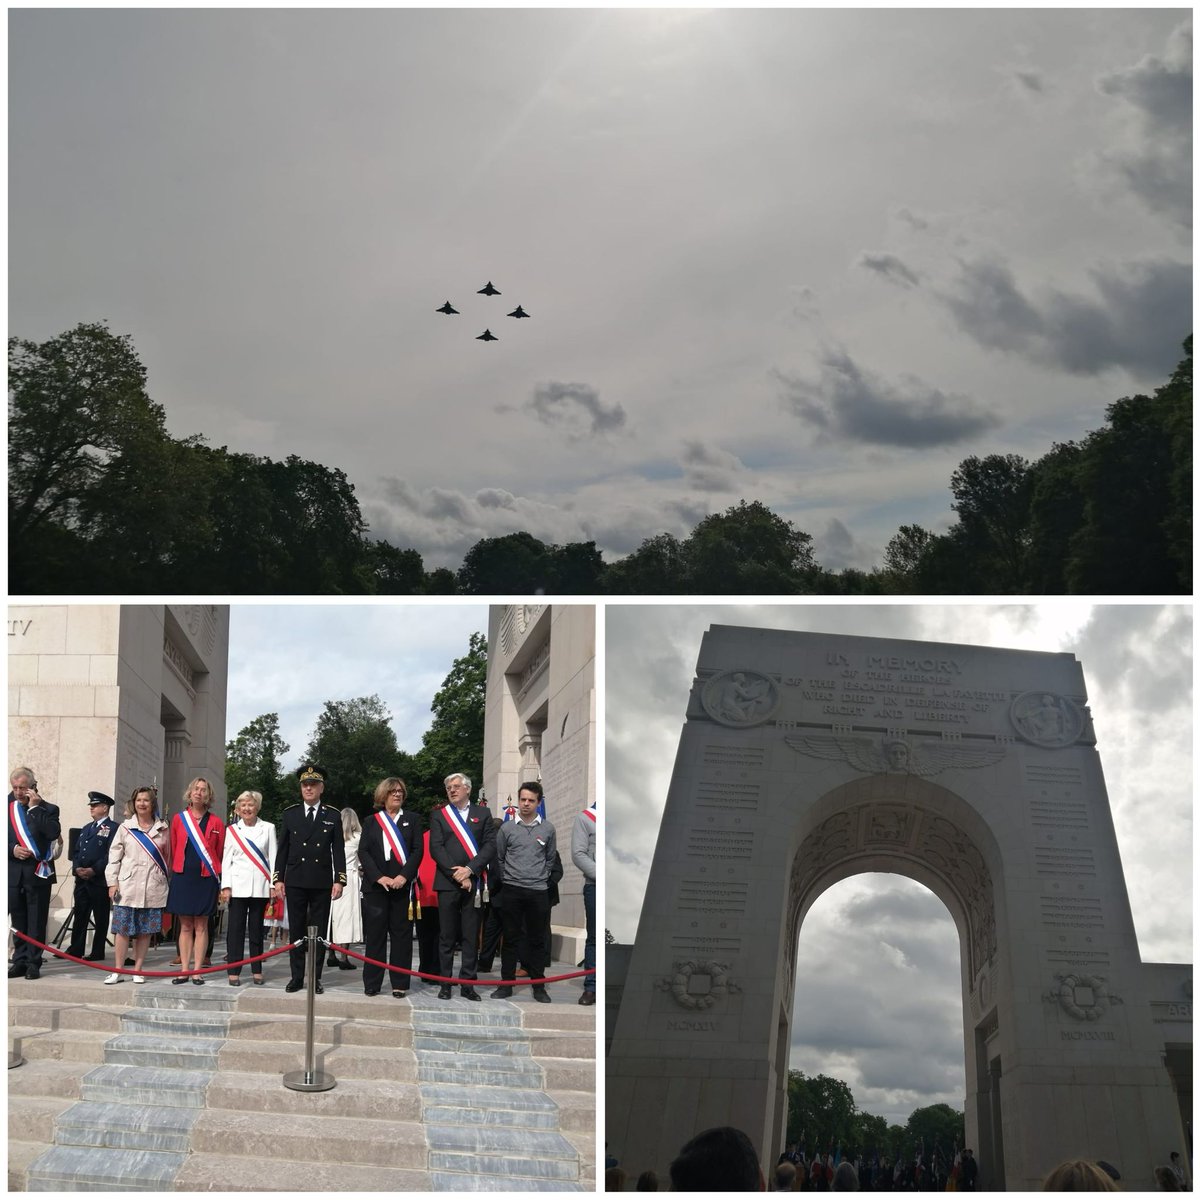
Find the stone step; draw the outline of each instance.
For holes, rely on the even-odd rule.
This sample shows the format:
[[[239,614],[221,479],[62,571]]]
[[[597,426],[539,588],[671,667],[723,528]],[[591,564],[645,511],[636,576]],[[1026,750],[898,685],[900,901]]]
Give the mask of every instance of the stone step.
[[[468,1084],[474,1081],[481,1085],[522,1086],[541,1090],[543,1082],[543,1072],[532,1060],[498,1055],[468,1054],[454,1054],[436,1051],[426,1051],[417,1058],[418,1076],[421,1082],[432,1082]]]
[[[432,1175],[432,1191],[437,1192],[501,1192],[508,1191],[531,1192],[589,1192],[595,1189],[583,1183],[524,1177],[501,1178],[490,1176],[476,1178],[450,1172],[434,1171]]]
[[[40,1140],[31,1142],[14,1140],[10,1137],[6,1146],[8,1165],[7,1183],[9,1191],[25,1191],[29,1165],[47,1151],[48,1145]]]
[[[548,1092],[581,1092],[595,1095],[595,1062],[589,1061],[541,1058],[537,1060],[545,1076],[544,1090]]]
[[[186,1158],[185,1154],[147,1151],[131,1151],[79,1146],[53,1146],[32,1162],[28,1168],[26,1191],[170,1191],[175,1177]]]
[[[172,985],[167,981],[149,980],[146,985],[135,985],[130,1003],[139,1007],[173,1010],[229,1012],[237,1005],[237,997],[224,985],[217,987],[212,986],[218,977],[208,975],[205,986],[198,988],[194,984]],[[104,989],[108,992],[121,988],[121,985],[112,985]]]
[[[552,1093],[550,1098],[558,1105],[558,1129],[565,1134],[586,1134],[587,1144],[585,1157],[589,1162],[594,1154],[594,1143],[596,1128],[596,1099],[594,1091],[582,1092],[557,1091]]]
[[[221,1038],[176,1037],[138,1033],[118,1034],[104,1043],[104,1061],[111,1064],[174,1068],[186,1070],[211,1070],[216,1068],[219,1053],[224,1042]]]
[[[103,1034],[99,1035],[93,1030],[22,1030],[19,1037],[13,1036],[12,1044],[27,1060],[51,1060],[81,1064],[105,1062],[105,1044],[108,1039]]]
[[[348,1163],[424,1171],[426,1164],[426,1140],[421,1124],[382,1120],[364,1121],[343,1116],[290,1114],[286,1123],[287,1137],[281,1140],[279,1115],[271,1111],[260,1113],[206,1110],[199,1113],[191,1132],[191,1151],[197,1155],[226,1152],[235,1146],[241,1155],[265,1159],[283,1158],[291,1162]],[[240,1181],[232,1178],[228,1183],[241,1187]]]
[[[487,1028],[480,1028],[464,1036],[454,1031],[436,1031],[421,1029],[415,1031],[412,1044],[416,1051],[442,1051],[456,1054],[503,1055],[530,1058],[530,1046],[527,1036],[518,1030],[498,1030]]]
[[[330,1091],[309,1093],[284,1088],[280,1075],[266,1080],[262,1075],[220,1070],[211,1078],[206,1095],[206,1105],[210,1110],[255,1111],[266,1109],[275,1114],[331,1115],[364,1121],[373,1120],[407,1122],[421,1122],[423,1108],[420,1090],[415,1082],[403,1082],[386,1078],[366,1080],[337,1077],[337,1086]],[[302,1069],[302,1062],[297,1062],[296,1069]]]
[[[325,994],[315,997],[314,1010],[316,1020],[359,1019],[381,1020],[401,1026],[407,1026],[411,1023],[412,1009],[409,998],[398,1000],[392,997],[389,990],[375,997],[367,997],[360,991],[335,995],[328,989]],[[239,1015],[267,1014],[305,1019],[306,1001],[304,992],[289,994],[281,988],[245,986],[229,990],[238,994],[236,1009]]]
[[[574,1146],[557,1131],[503,1128],[487,1125],[449,1125],[427,1124],[425,1129],[430,1151],[467,1154],[474,1156],[491,1154],[513,1159],[524,1157],[534,1160],[560,1160],[570,1162],[573,1175],[568,1177],[577,1177],[576,1151]]]
[[[417,1082],[416,1060],[411,1050],[403,1048],[342,1046],[328,1046],[317,1044],[314,1049],[315,1069],[332,1074],[335,1078],[374,1079],[393,1079],[403,1082]],[[304,1068],[304,1048],[301,1044],[245,1041],[226,1042],[220,1053],[218,1069],[225,1071],[246,1072],[268,1075],[280,1075]]]
[[[8,1072],[8,1097],[60,1097],[64,1099],[79,1099],[81,1094],[81,1072],[79,1063],[43,1059],[26,1061],[21,1067]]]
[[[425,1105],[443,1105],[459,1108],[473,1107],[490,1111],[497,1110],[508,1110],[522,1113],[555,1112],[559,1109],[555,1101],[541,1091],[520,1087],[474,1084],[462,1085],[433,1082],[423,1082],[420,1087],[420,1093]]]
[[[535,1129],[556,1131],[560,1129],[559,1112],[550,1109],[532,1112],[513,1109],[484,1109],[466,1106],[468,1099],[465,1095],[461,1106],[443,1105],[427,1105],[424,1110],[424,1119],[428,1124],[474,1126],[484,1126],[525,1130]]]
[[[55,1127],[55,1145],[60,1146],[82,1146],[141,1151],[188,1153],[190,1148],[189,1134],[201,1113],[200,1108],[172,1108],[124,1103],[81,1101],[60,1114]]]
[[[27,1141],[34,1142],[46,1138],[59,1114],[71,1108],[75,1102],[70,1097],[56,1096],[24,1096],[19,1105],[8,1105],[8,1137],[10,1141]]]
[[[185,1038],[222,1039],[226,1037],[231,1017],[229,1012],[200,1009],[183,1010],[162,1008],[140,1008],[126,1011],[121,1017],[121,1032],[126,1034],[141,1033],[177,1039]]]
[[[455,1173],[473,1177],[486,1176],[494,1183],[494,1177],[511,1183],[519,1179],[527,1188],[531,1181],[539,1180],[558,1183],[578,1181],[578,1163],[576,1159],[533,1159],[524,1154],[511,1155],[483,1154],[470,1150],[460,1152],[431,1150],[429,1154],[429,1168],[430,1172]]]
[[[255,1156],[192,1154],[174,1180],[174,1191],[207,1192],[320,1192],[331,1193],[376,1192],[429,1192],[433,1187],[428,1170],[351,1165],[346,1163],[270,1160]],[[288,1152],[289,1133],[286,1127],[276,1129],[275,1144]],[[229,1142],[222,1149],[229,1151]]]
[[[49,1005],[24,1001],[9,1003],[9,1026],[42,1031],[55,1028],[66,1029],[86,1029],[104,1032],[117,1032],[120,1026],[120,1012],[92,1004],[55,1004]]]
[[[100,1104],[118,1103],[161,1107],[165,1109],[196,1109],[205,1107],[207,1088],[212,1078],[211,1071],[119,1064],[113,1063],[96,1067],[82,1077],[81,1094],[84,1100]]]
[[[326,1045],[385,1046],[398,1049],[412,1047],[414,1031],[406,1024],[367,1018],[324,1018],[317,1016],[314,1021],[314,1039],[317,1046]],[[252,1014],[239,1011],[232,1015],[227,1035],[230,1040],[288,1042],[303,1046],[306,1036],[306,1021],[303,1015],[256,1013]]]
[[[471,1027],[507,1027],[518,1030],[522,1025],[520,1012],[505,1002],[461,1002],[460,1007],[455,1007],[454,1002],[433,1000],[425,1003],[416,1002],[412,1006],[412,1022],[415,1027],[423,1028],[429,1025],[436,1025],[440,1027],[462,1026]]]

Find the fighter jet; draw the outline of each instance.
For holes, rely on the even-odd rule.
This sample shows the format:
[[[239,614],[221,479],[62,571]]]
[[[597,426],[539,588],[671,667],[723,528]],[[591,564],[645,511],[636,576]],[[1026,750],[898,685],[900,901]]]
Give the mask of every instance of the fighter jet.
[[[478,294],[482,294],[490,296],[502,294],[498,290],[494,288],[491,281],[489,280],[485,287],[478,290]]]
[[[485,329],[483,334],[477,336],[476,340],[482,340],[486,341],[499,340],[496,336],[491,334],[490,329]]]
[[[453,314],[457,315],[459,311],[452,307],[451,303],[448,300],[445,304],[436,310],[437,311],[448,315]]]
[[[521,305],[518,305],[515,310],[507,314],[509,317],[520,318],[528,318],[529,314],[524,311]]]

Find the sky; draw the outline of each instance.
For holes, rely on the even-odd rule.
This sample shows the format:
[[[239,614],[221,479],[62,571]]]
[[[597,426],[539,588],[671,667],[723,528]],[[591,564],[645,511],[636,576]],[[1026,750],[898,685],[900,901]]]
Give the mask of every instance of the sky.
[[[391,714],[399,749],[415,754],[433,720],[430,705],[456,660],[468,652],[471,632],[488,633],[487,605],[406,605],[401,608],[376,605],[262,605],[234,603],[231,607],[226,743],[255,718],[274,711],[280,718],[280,735],[291,748],[281,764],[289,771],[299,766],[325,702],[378,695]]]
[[[648,606],[608,604],[606,611],[606,926],[620,943],[633,941],[703,633],[712,623],[1073,653],[1082,665],[1142,959],[1157,962],[1192,962],[1192,606],[1106,605],[1048,601],[1036,606],[785,606]],[[859,1108],[903,1125],[914,1108],[942,1102],[963,1110],[965,1082],[959,939],[949,912],[929,890],[900,876],[869,873],[830,887],[814,904],[800,932],[790,1068],[847,1081]]]
[[[132,338],[171,433],[278,459],[293,453],[347,472],[374,535],[422,552],[427,566],[456,566],[475,541],[523,529],[550,543],[594,540],[610,561],[661,531],[683,537],[707,514],[759,499],[813,537],[817,561],[829,568],[874,566],[900,524],[948,527],[951,471],[970,454],[1040,454],[1103,424],[1105,405],[1167,381],[1191,324],[1191,29],[1188,9],[958,10],[28,10],[9,12],[9,334],[38,341],[95,319]]]

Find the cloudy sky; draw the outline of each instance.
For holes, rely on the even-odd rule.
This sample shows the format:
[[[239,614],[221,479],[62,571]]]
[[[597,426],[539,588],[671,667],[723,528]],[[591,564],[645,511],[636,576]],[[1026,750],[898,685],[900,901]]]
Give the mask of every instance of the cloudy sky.
[[[375,534],[424,553],[427,565],[456,565],[475,540],[523,528],[550,542],[594,539],[611,559],[662,530],[684,536],[705,514],[758,498],[811,534],[823,566],[874,565],[900,523],[948,524],[950,472],[966,455],[1013,451],[1032,457],[1100,425],[1108,402],[1164,383],[1190,330],[1191,34],[1187,10],[490,10],[315,11],[20,10],[9,14],[9,332],[38,341],[97,318],[132,336],[172,432],[279,459],[292,452],[347,471]],[[475,294],[490,279],[503,295]],[[434,312],[448,298],[461,315]],[[531,320],[505,317],[519,303]]]
[[[622,943],[633,941],[659,820],[662,813],[703,631],[712,623],[1072,652],[1082,664],[1143,961],[1192,962],[1192,606],[1099,606],[1060,602],[1031,607],[855,606],[608,606],[606,616],[606,925]],[[930,891],[897,875],[859,875],[828,889],[814,905],[801,930],[798,957],[801,967],[793,1025],[791,1068],[833,1075],[849,1083],[859,1107],[902,1124],[915,1107],[944,1101],[962,1110],[965,1090],[958,935],[947,909]]]
[[[281,735],[291,748],[283,763],[287,769],[299,766],[326,700],[345,700],[378,694],[391,713],[400,750],[415,753],[432,721],[430,704],[456,659],[467,653],[471,632],[487,634],[488,608],[484,605],[405,606],[355,605],[326,606],[234,604],[231,609],[226,742],[255,718],[271,711],[279,714]]]

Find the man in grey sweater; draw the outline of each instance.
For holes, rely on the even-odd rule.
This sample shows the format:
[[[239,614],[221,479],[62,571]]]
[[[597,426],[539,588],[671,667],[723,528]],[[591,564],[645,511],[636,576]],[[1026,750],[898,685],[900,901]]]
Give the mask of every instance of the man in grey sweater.
[[[501,951],[501,986],[491,992],[492,998],[509,999],[513,994],[518,946],[523,926],[528,944],[528,969],[532,979],[543,979],[549,960],[549,947],[545,944],[549,910],[549,878],[556,851],[556,834],[553,825],[537,812],[543,789],[540,783],[533,781],[521,784],[518,793],[518,819],[503,823],[497,833],[496,849],[503,882],[499,894],[493,893],[493,904],[499,903],[505,936]],[[548,1004],[551,999],[543,983],[533,985],[534,1000]]]
[[[586,920],[586,938],[583,964],[585,969],[595,969],[596,947],[595,899],[596,895],[596,867],[595,838],[597,809],[595,802],[577,816],[572,833],[572,861],[584,876],[583,894]],[[595,1001],[595,974],[584,976],[583,989],[579,1001],[580,1005],[593,1005]]]

